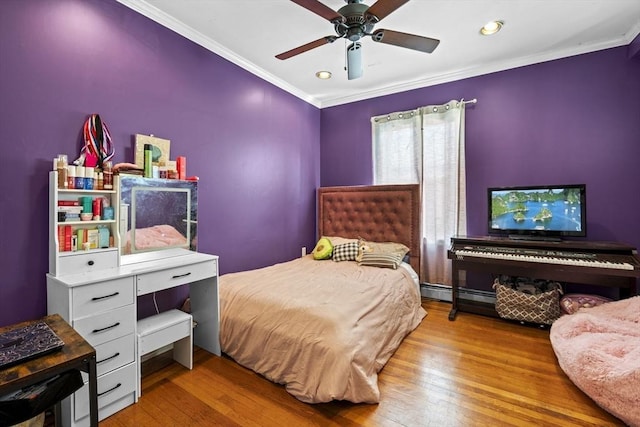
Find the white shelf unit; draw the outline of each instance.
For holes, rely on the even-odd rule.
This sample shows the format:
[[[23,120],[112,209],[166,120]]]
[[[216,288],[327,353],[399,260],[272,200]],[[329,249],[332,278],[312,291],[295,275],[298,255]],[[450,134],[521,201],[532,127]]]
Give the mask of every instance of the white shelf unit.
[[[109,268],[116,268],[119,264],[119,246],[120,239],[119,232],[118,185],[114,181],[114,190],[58,189],[58,171],[50,171],[49,178],[49,274],[57,276],[93,271]],[[82,205],[80,197],[105,198],[113,209],[114,215],[113,219],[109,220],[71,221],[58,221],[59,201],[78,201]],[[60,240],[59,227],[69,227],[71,232],[75,234],[78,229],[88,230],[103,227],[107,229],[114,242],[111,247],[83,250],[80,242],[77,251],[60,250]]]

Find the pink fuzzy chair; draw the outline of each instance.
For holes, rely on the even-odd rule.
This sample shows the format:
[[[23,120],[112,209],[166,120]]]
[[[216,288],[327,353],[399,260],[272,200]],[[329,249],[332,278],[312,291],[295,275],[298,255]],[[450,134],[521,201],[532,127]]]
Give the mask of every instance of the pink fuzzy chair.
[[[579,309],[575,314],[563,316],[553,323],[550,332],[551,343],[561,368],[574,383],[600,406],[629,425],[640,426],[640,295],[627,299],[606,303],[596,307]]]

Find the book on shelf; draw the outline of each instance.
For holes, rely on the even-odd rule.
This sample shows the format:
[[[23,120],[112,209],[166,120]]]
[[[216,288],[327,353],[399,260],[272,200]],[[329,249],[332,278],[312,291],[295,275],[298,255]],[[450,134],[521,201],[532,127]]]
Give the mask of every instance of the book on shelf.
[[[87,240],[89,243],[89,248],[92,249],[98,249],[99,247],[99,233],[97,229],[89,229],[85,231],[87,235]]]
[[[86,230],[82,229],[78,229],[76,232],[77,238],[77,243],[79,248],[83,246],[81,245],[87,241],[86,236]]]
[[[80,206],[80,204],[78,200],[58,200],[58,203],[57,203],[59,207],[68,206]]]
[[[75,213],[59,212],[58,215],[58,222],[76,221],[80,221],[81,219],[80,215],[79,213]]]
[[[64,251],[71,251],[72,249],[72,242],[71,238],[72,232],[73,234],[72,227],[69,225],[65,225],[64,228]]]
[[[61,225],[58,225],[58,251],[62,252],[64,249],[65,232],[64,229],[65,226]]]
[[[58,212],[75,212],[79,213],[82,212],[83,208],[82,206],[58,206]]]

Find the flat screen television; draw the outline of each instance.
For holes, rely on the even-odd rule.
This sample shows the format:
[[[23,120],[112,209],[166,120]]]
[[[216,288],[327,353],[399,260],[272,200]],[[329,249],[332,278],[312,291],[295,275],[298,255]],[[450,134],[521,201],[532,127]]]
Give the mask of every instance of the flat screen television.
[[[564,237],[586,237],[586,186],[581,183],[571,185],[560,185],[488,188],[488,234],[499,235],[516,239],[549,239],[558,240]]]

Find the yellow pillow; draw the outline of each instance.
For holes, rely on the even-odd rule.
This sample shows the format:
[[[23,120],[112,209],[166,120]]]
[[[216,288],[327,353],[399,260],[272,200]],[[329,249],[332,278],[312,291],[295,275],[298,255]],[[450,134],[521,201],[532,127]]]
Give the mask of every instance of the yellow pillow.
[[[312,252],[314,259],[319,260],[330,259],[332,255],[333,247],[330,240],[326,237],[322,237],[317,243]]]

